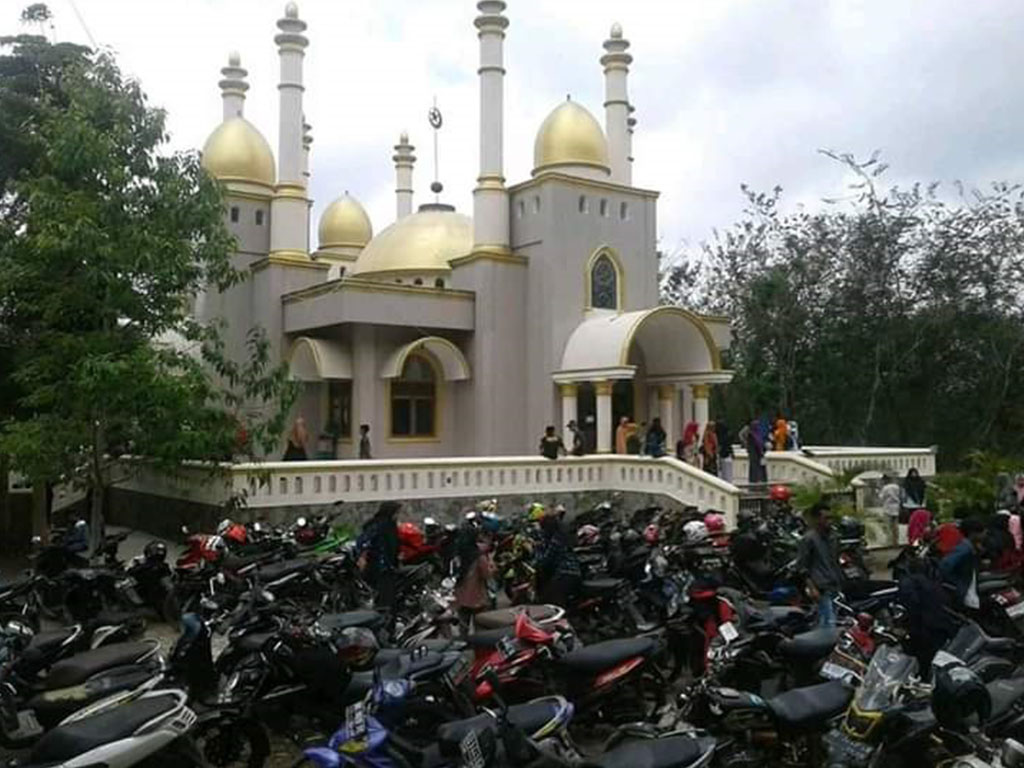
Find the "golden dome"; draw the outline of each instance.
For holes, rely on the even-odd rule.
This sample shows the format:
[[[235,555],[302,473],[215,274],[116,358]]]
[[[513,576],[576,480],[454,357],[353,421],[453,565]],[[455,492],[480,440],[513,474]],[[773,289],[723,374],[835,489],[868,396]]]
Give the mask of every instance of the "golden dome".
[[[373,235],[372,224],[363,206],[346,192],[330,204],[323,212],[320,218],[318,231],[320,248],[363,247],[370,241]]]
[[[208,138],[202,151],[201,165],[213,176],[224,181],[245,181],[273,187],[276,179],[274,157],[269,145],[256,127],[241,117],[233,117],[220,124]]]
[[[355,275],[402,273],[427,273],[446,272],[450,270],[450,260],[471,253],[473,242],[472,220],[467,216],[457,213],[449,205],[423,205],[418,212],[404,217],[383,230],[366,245],[348,274]]]
[[[539,128],[535,141],[534,156],[534,174],[546,169],[572,165],[590,167],[609,172],[607,143],[601,127],[588,110],[571,100],[567,100],[550,113]]]

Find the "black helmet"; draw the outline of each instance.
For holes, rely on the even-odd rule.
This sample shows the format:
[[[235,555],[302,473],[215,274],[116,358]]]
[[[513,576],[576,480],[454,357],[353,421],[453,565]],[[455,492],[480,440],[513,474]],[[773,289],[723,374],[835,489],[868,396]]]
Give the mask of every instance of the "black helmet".
[[[379,649],[379,644],[376,637],[372,631],[364,627],[348,627],[338,633],[334,645],[339,658],[344,662],[354,668],[364,668],[371,665]]]
[[[976,716],[980,722],[985,722],[991,714],[992,700],[988,689],[975,672],[960,661],[947,654],[941,654],[933,664],[934,684],[931,701],[932,709],[937,721],[944,727],[950,729],[964,729],[972,716]],[[994,681],[993,686],[1008,685],[1009,681]]]
[[[743,530],[755,527],[758,517],[754,511],[749,509],[740,509],[737,514],[736,520],[738,529]]]
[[[837,525],[837,530],[840,538],[847,539],[863,538],[865,530],[864,524],[856,518],[849,516],[842,517]]]
[[[146,561],[158,561],[162,562],[166,560],[167,554],[167,545],[162,541],[155,540],[150,542],[144,547],[143,553]]]

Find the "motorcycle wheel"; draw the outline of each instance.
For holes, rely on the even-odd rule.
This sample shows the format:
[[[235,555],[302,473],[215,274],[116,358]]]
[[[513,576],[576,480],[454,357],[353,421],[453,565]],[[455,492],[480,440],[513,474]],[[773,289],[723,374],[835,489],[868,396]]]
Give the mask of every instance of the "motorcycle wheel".
[[[266,731],[257,721],[249,719],[234,720],[229,718],[220,718],[199,723],[195,726],[191,735],[192,739],[207,765],[213,768],[261,768],[266,762],[270,753],[270,744]]]

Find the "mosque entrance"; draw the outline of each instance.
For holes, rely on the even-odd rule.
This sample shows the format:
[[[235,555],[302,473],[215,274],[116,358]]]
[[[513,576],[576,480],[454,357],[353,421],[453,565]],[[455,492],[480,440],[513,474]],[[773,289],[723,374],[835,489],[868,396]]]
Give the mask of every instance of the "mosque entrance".
[[[633,380],[618,380],[614,382],[612,393],[612,415],[613,433],[622,417],[626,417],[631,421],[637,421],[635,409],[635,389]],[[614,446],[614,433],[612,443]]]

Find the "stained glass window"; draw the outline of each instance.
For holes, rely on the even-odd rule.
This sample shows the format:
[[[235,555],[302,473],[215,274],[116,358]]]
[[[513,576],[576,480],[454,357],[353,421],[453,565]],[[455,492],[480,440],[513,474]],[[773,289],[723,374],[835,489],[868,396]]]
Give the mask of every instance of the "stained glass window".
[[[601,255],[592,266],[591,277],[591,307],[599,309],[618,309],[618,275],[615,267],[608,255]]]

